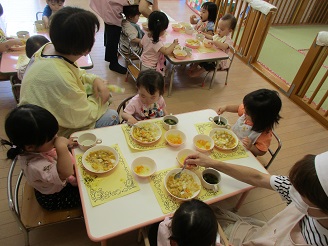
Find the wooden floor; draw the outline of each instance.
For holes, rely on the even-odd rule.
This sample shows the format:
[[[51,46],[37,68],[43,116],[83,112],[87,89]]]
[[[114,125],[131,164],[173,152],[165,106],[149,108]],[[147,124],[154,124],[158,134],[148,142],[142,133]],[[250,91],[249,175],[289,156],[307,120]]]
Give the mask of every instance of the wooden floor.
[[[184,68],[179,68],[174,79],[173,95],[169,98],[165,95],[165,99],[168,106],[168,111],[173,114],[209,108],[217,109],[219,105],[232,104],[239,104],[246,93],[261,88],[276,89],[270,84],[237,58],[233,63],[227,87],[224,83],[225,73],[217,73],[212,90],[208,90],[208,81],[203,89],[200,85],[203,79],[191,79],[186,76]],[[279,174],[286,175],[293,163],[301,158],[306,154],[317,154],[328,150],[328,131],[281,93],[283,105],[281,114],[283,118],[276,130],[283,143],[282,149],[269,170],[273,174]],[[100,243],[89,241],[83,220],[49,227],[30,232],[30,241],[33,246],[45,245],[49,246],[58,245],[96,245]],[[5,149],[0,149],[0,245],[22,246],[24,242],[23,236],[8,208],[6,189],[6,179],[10,162],[6,158],[6,153]],[[267,221],[284,208],[284,204],[278,195],[271,191],[260,189],[253,189],[249,195],[238,213],[243,216],[250,216]],[[115,109],[124,98],[136,93],[136,88],[131,78],[125,83],[125,76],[112,72],[108,68],[108,63],[104,61],[103,35],[102,30],[96,35],[96,42],[91,54],[95,66],[90,72],[99,75],[112,83],[126,88],[125,95],[114,94],[114,101],[111,107]],[[7,21],[35,20],[35,12],[43,9],[45,1],[31,0],[27,1],[21,0],[1,0]],[[6,114],[16,106],[11,90],[9,81],[0,82],[0,137],[6,138],[4,131],[4,122]],[[160,8],[177,21],[188,21],[192,12],[185,4],[183,0],[160,0]],[[140,245],[136,242],[137,235],[134,231],[109,240],[108,244],[112,246]],[[88,8],[89,0],[66,0],[66,4]],[[225,208],[232,208],[236,201],[237,196],[221,203]],[[235,114],[226,114],[232,124],[237,118]],[[269,158],[266,156],[259,161],[265,161]],[[118,223],[116,220],[110,223]]]

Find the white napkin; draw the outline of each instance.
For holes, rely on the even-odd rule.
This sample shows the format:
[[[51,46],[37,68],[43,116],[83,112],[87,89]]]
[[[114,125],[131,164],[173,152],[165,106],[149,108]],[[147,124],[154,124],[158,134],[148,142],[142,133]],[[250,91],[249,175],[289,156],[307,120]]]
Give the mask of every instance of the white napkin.
[[[278,9],[275,6],[268,3],[262,0],[248,0],[248,1],[253,9],[257,10],[261,12],[266,15],[272,10],[274,9]]]
[[[322,31],[318,33],[316,41],[316,44],[320,46],[328,46],[328,32],[326,31]]]

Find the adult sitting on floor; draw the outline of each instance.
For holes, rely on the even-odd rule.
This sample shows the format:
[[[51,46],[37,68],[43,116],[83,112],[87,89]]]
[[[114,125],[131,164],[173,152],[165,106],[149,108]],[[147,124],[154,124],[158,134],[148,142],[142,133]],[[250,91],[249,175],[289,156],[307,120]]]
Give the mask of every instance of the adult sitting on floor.
[[[247,218],[243,218],[228,211],[224,211],[216,206],[215,208],[219,223],[224,228],[229,240],[234,246],[241,245],[328,245],[328,151],[318,155],[307,155],[295,164],[290,171],[289,176],[279,176],[267,174],[248,167],[226,163],[216,160],[214,160],[203,154],[196,154],[188,156],[186,162],[189,165],[196,165],[214,168],[234,178],[254,186],[275,190],[286,200],[289,205],[283,210],[262,226],[257,225]]]
[[[76,65],[76,61],[81,57],[89,54],[95,42],[95,34],[99,29],[100,24],[96,16],[92,12],[73,7],[65,7],[57,12],[53,17],[49,32],[52,43],[48,43],[38,50],[32,58],[22,81],[20,104],[34,104],[44,108],[51,112],[59,122],[59,130],[58,135],[69,137],[73,132],[81,130],[118,124],[119,120],[117,112],[108,108],[108,101],[110,97],[110,92],[106,85],[105,81],[93,74],[89,74]],[[88,83],[93,85],[93,95],[87,96],[84,85]]]

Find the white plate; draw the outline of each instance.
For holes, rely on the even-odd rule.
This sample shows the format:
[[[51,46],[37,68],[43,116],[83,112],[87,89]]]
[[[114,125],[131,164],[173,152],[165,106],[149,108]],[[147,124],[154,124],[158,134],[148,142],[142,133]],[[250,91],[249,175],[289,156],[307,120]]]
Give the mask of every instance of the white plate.
[[[145,122],[139,121],[141,122],[138,122],[131,128],[130,133],[131,137],[137,142],[144,145],[150,145],[156,142],[161,138],[162,132],[160,128],[157,124],[150,122],[145,121]],[[139,138],[133,133],[141,130],[137,128],[142,128],[143,131],[145,131],[145,133],[149,134],[152,136],[153,140],[149,141],[145,140],[146,139]]]
[[[108,146],[101,145],[97,145],[89,149],[83,154],[82,159],[82,163],[85,168],[89,171],[95,173],[105,173],[110,171],[114,169],[117,165],[119,161],[119,156],[116,150]],[[108,169],[109,170],[97,170],[92,167],[91,162],[90,164],[87,160],[86,162],[86,158],[91,152],[98,151],[100,150],[103,150],[111,152],[114,156],[115,158],[115,162],[113,163],[113,167]]]
[[[216,129],[212,129],[209,135],[214,141],[214,145],[219,149],[224,150],[231,150],[237,147],[238,145],[239,140],[235,133],[230,130],[222,128],[214,128]],[[215,138],[214,140],[213,136],[218,133],[225,133],[230,135],[234,138],[235,142],[235,144],[233,146],[229,147],[222,146],[215,142]],[[224,144],[224,140],[222,140],[222,144]]]
[[[174,169],[168,172],[165,177],[164,182],[164,184],[165,188],[170,195],[175,198],[181,201],[187,201],[192,199],[196,197],[200,193],[201,189],[201,182],[198,176],[193,172],[189,170],[185,169],[182,173],[186,173],[192,176],[194,180],[199,187],[199,189],[193,193],[191,197],[186,198],[182,198],[174,195],[170,192],[167,186],[167,182],[169,177],[172,175],[174,175],[180,171],[181,171],[181,168],[177,168],[179,169]]]

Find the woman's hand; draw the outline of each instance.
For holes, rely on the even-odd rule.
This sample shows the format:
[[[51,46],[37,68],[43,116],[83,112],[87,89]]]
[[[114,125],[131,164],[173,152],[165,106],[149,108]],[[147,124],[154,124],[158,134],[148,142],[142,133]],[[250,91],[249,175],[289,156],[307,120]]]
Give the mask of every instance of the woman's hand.
[[[101,97],[102,104],[106,103],[110,98],[111,96],[110,92],[105,83],[106,82],[99,78],[96,78],[93,83],[93,88],[94,96],[97,98]]]
[[[195,165],[200,166],[207,167],[211,167],[213,162],[213,160],[209,157],[204,154],[200,153],[196,153],[198,154],[193,154],[188,156],[185,161],[187,165],[187,167],[194,167]]]

